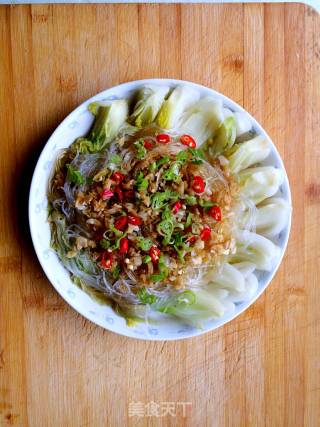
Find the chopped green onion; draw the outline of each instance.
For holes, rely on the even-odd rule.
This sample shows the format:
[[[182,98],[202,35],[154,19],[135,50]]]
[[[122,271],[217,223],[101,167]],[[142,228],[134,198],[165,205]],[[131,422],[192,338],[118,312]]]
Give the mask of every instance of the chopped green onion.
[[[109,249],[111,244],[109,240],[107,239],[102,239],[101,241],[100,239],[100,243],[99,241],[101,247],[104,249]]]
[[[189,158],[189,155],[188,150],[183,150],[179,152],[176,156],[176,160],[182,163],[186,162]]]
[[[112,269],[112,273],[111,273],[113,278],[116,279],[119,277],[121,271],[121,267],[118,265],[117,264],[113,270]]]
[[[135,142],[133,144],[136,149],[137,153],[137,157],[138,159],[142,159],[146,156],[147,152],[146,147],[145,149],[143,140],[139,140]]]
[[[175,182],[179,180],[180,178],[179,171],[180,173],[180,168],[181,164],[178,162],[174,162],[170,167],[170,168],[165,171],[162,176],[164,180],[169,181],[173,181]]]
[[[163,237],[162,243],[165,247],[166,246],[170,244],[172,244],[172,237],[171,235],[167,235]]]
[[[176,177],[176,176],[171,170],[167,170],[167,172],[166,170],[162,176],[163,179],[167,181],[175,181]]]
[[[168,189],[167,189],[163,192],[158,192],[154,194],[151,198],[151,205],[152,209],[159,209],[163,207],[169,200],[177,201],[179,197],[179,194]]]
[[[164,273],[155,273],[157,274],[152,274],[150,277],[151,281],[154,282],[158,282],[166,278],[166,274]]]
[[[182,305],[190,305],[195,303],[196,301],[196,297],[195,293],[190,290],[186,290],[177,296],[177,304]]]
[[[164,261],[164,259],[163,255],[161,255],[159,260],[158,267],[159,272],[154,274],[150,277],[153,282],[158,282],[164,279],[168,276],[169,271]]]
[[[112,245],[110,249],[115,250],[119,249],[120,245],[120,242],[124,236],[126,236],[127,233],[122,233],[121,236],[118,237],[115,242],[114,245]]]
[[[183,243],[182,236],[179,232],[177,233],[173,236],[174,240],[174,244],[177,245],[179,245]]]
[[[182,262],[184,262],[184,257],[186,252],[191,250],[190,249],[190,247],[183,241],[189,236],[182,236],[180,232],[176,233],[172,236],[174,241],[173,242],[174,249],[175,249],[178,255],[179,260]]]
[[[147,264],[148,263],[152,261],[150,260],[152,260],[150,255],[146,255],[143,259],[143,263]]]
[[[170,219],[171,221],[174,217],[174,214],[173,216],[172,211],[170,207],[169,206],[165,206],[163,212],[162,210],[161,218],[162,220],[166,220]]]
[[[150,164],[149,167],[149,171],[154,172],[157,168],[157,166],[156,162],[154,162]]]
[[[157,226],[157,230],[159,234],[165,237],[165,239],[164,244],[168,244],[171,238],[172,232],[173,234],[174,227],[173,222],[169,219],[168,219],[161,221]]]
[[[211,207],[216,204],[217,203],[215,203],[211,201],[206,201],[200,198],[198,202],[199,206],[201,206],[203,208],[207,208]]]
[[[124,234],[122,232],[115,228],[113,223],[110,223],[109,226],[110,231],[112,231],[117,237],[121,237],[119,236],[123,237]]]
[[[67,179],[71,182],[80,185],[84,184],[85,180],[83,176],[81,175],[80,171],[74,168],[71,164],[68,164],[66,165],[67,169]]]
[[[143,172],[141,170],[136,177],[135,182],[135,183],[137,187],[138,191],[143,191],[147,189],[148,187],[148,181],[144,176]]]
[[[195,196],[191,195],[187,195],[185,199],[185,203],[190,206],[195,206],[197,204],[197,200]]]
[[[110,164],[111,163],[117,165],[121,164],[122,160],[121,156],[120,156],[116,154],[112,154],[111,156],[110,154],[109,160],[108,158]]]
[[[168,227],[165,222],[172,224],[172,232],[170,228],[170,232],[164,233],[164,238],[162,242],[165,246],[171,243],[172,243],[172,235],[173,229],[175,225],[175,219],[171,209],[169,206],[165,206],[161,216],[163,225],[160,226],[160,225],[161,223],[158,225],[164,232],[164,228],[168,228]]]
[[[149,293],[145,287],[143,288],[142,288],[137,292],[137,296],[141,303],[145,305],[148,304],[152,304],[156,302],[157,298],[155,295]]]
[[[88,177],[86,180],[86,184],[91,185],[92,185],[94,181],[93,178],[94,177]]]
[[[165,156],[161,158],[156,161],[156,168],[158,168],[162,165],[166,163],[170,160],[169,156]]]
[[[150,277],[153,282],[158,282],[165,279],[167,277],[168,273],[168,269],[164,263],[159,262],[158,266],[159,272],[154,274]]]
[[[179,249],[178,247],[174,245],[174,248],[176,251],[180,262],[184,263],[184,259],[185,253],[187,251]]]
[[[203,151],[199,149],[192,148],[188,148],[188,152],[190,153],[191,157],[191,159],[192,163],[197,164],[202,164],[205,159],[205,157]]]
[[[185,228],[187,228],[191,225],[193,217],[193,214],[189,212],[187,216],[185,224]]]
[[[138,248],[139,248],[144,251],[149,251],[150,249],[154,244],[154,243],[151,239],[142,237],[140,237],[138,238],[138,242],[137,244]]]
[[[148,187],[148,180],[144,178],[137,186],[138,191],[143,191],[147,189]]]
[[[176,155],[176,160],[182,163],[182,164],[189,160],[193,163],[196,164],[202,164],[205,159],[204,152],[200,149],[193,148],[189,148],[180,152]]]

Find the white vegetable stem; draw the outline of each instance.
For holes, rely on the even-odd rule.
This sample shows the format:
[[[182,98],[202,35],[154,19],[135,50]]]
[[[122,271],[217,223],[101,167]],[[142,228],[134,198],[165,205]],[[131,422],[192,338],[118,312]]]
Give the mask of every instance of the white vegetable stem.
[[[161,107],[157,117],[156,122],[160,128],[167,129],[175,128],[183,112],[187,109],[194,103],[198,101],[200,97],[200,95],[198,91],[192,88],[184,86],[177,86],[172,92],[169,96],[167,100],[164,101]]]
[[[273,196],[278,190],[283,181],[284,177],[282,170],[271,166],[262,167],[250,168],[244,170],[239,173],[239,179],[241,191],[245,197],[251,198],[254,203],[257,204],[261,202],[267,198]]]
[[[269,198],[257,206],[256,217],[256,231],[266,237],[269,238],[275,237],[277,235],[283,230],[288,222],[288,220],[290,213],[290,207],[288,203],[283,199],[278,197],[272,197],[274,198]]]
[[[245,133],[250,131],[252,129],[252,125],[250,120],[245,112],[235,112],[234,115],[236,122],[236,133],[237,137],[238,137]]]
[[[198,144],[200,145],[215,134],[223,119],[222,101],[207,97],[202,99],[201,99],[186,111],[181,117],[178,123],[179,132],[191,135],[196,139]]]
[[[268,239],[258,234],[254,233],[245,230],[237,233],[237,249],[236,254],[232,256],[232,262],[243,262],[245,261],[254,263],[258,269],[267,271],[271,271],[273,269],[276,262],[279,258],[280,252],[280,248],[273,243]]]
[[[133,112],[130,117],[129,121],[136,126],[140,128],[148,125],[154,121],[162,105],[165,98],[170,91],[170,87],[168,86],[147,85],[140,89],[138,93],[136,99],[136,103]]]
[[[254,138],[245,142],[239,144],[236,150],[229,158],[229,163],[231,172],[235,174],[240,172],[240,171],[249,167],[266,159],[270,153],[270,144],[263,136],[259,135]]]

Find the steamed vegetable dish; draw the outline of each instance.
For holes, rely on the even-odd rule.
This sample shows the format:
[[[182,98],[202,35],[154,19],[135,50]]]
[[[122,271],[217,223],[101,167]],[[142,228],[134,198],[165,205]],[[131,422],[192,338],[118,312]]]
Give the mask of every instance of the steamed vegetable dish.
[[[70,147],[59,154],[50,182],[48,194],[50,205],[49,218],[52,236],[52,246],[69,272],[75,284],[97,300],[110,304],[131,323],[158,315],[175,316],[197,326],[206,320],[220,317],[234,308],[234,304],[250,299],[258,289],[257,271],[271,271],[278,259],[280,250],[274,240],[287,224],[290,208],[280,194],[279,189],[283,179],[282,170],[258,164],[270,155],[269,141],[255,133],[245,113],[233,112],[213,97],[200,97],[198,91],[188,87],[145,86],[128,99],[108,100],[89,104],[88,108],[94,119],[91,128],[86,136],[78,138]]]

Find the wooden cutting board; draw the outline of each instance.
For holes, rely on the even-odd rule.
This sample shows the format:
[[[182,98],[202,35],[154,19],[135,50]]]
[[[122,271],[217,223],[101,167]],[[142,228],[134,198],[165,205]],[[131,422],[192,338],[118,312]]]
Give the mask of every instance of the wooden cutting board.
[[[277,5],[73,5],[1,6],[0,11],[0,113],[1,121],[0,188],[1,202],[0,227],[0,425],[40,427],[172,426],[317,427],[320,422],[320,247],[319,242],[320,204],[320,16],[310,8],[299,4]],[[222,328],[197,338],[175,342],[146,342],[125,338],[106,331],[87,321],[71,309],[54,290],[44,275],[33,251],[28,231],[27,198],[31,174],[40,151],[53,130],[66,115],[82,101],[105,88],[125,81],[150,77],[174,77],[201,83],[222,92],[242,105],[259,120],[272,137],[284,160],[293,193],[293,223],[288,249],[281,267],[269,288],[249,310]]]

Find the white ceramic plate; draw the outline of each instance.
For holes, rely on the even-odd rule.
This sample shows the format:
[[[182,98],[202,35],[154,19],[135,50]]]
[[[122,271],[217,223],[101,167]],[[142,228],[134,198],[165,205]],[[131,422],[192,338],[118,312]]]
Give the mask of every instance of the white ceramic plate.
[[[170,317],[156,325],[148,325],[144,323],[140,323],[133,327],[128,327],[124,318],[117,315],[110,307],[98,304],[71,282],[68,271],[63,267],[54,251],[50,247],[50,228],[47,219],[47,186],[50,173],[56,157],[59,150],[69,146],[77,137],[85,135],[91,126],[93,119],[92,115],[87,111],[87,106],[90,102],[107,99],[127,97],[140,86],[149,83],[164,84],[174,86],[180,84],[188,85],[198,90],[202,96],[209,95],[222,99],[224,105],[234,111],[245,111],[242,107],[223,95],[213,90],[194,83],[170,79],[154,79],[130,82],[105,90],[86,101],[69,114],[54,132],[43,149],[36,166],[31,185],[29,201],[29,217],[32,240],[40,263],[49,280],[64,299],[78,312],[91,321],[109,330],[129,337],[152,340],[175,340],[195,336],[214,329],[224,324],[240,314],[255,301],[266,288],[272,279],[280,264],[287,244],[290,228],[291,218],[289,218],[287,227],[280,233],[275,242],[281,249],[281,255],[277,264],[272,272],[264,273],[257,273],[259,284],[258,290],[251,300],[236,305],[235,311],[215,320],[207,321],[201,330],[185,324],[181,321]],[[247,113],[256,132],[263,135],[269,140],[273,150],[265,163],[283,169],[285,178],[280,190],[283,198],[291,205],[291,198],[289,185],[282,161],[278,152],[269,137],[259,123]]]

